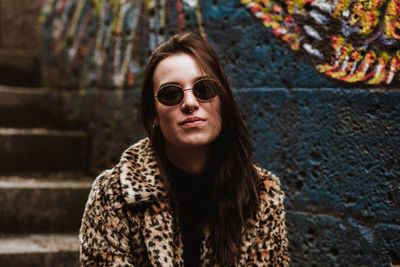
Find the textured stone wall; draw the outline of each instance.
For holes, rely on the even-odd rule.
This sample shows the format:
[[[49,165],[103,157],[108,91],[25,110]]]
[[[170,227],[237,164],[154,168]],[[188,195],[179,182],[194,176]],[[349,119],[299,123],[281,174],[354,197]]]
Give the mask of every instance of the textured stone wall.
[[[400,166],[399,162],[400,132],[400,109],[398,104],[400,100],[400,93],[367,92],[354,89],[305,89],[265,88],[239,91],[238,99],[245,114],[255,141],[255,151],[257,160],[280,176],[286,195],[286,203],[291,255],[294,266],[301,266],[305,264],[320,266],[389,266],[389,262],[399,265],[400,239],[400,210],[399,206]]]
[[[18,1],[8,0],[0,0],[0,84],[4,85],[25,86],[39,86],[41,76],[39,62],[39,45],[41,37],[40,34],[40,25],[38,19],[40,13],[42,0],[22,0]]]
[[[41,1],[37,0],[21,0],[17,1],[9,0],[0,0],[0,49],[6,49],[39,50],[39,43],[40,37],[39,32],[40,26],[38,22],[38,18],[40,11]]]
[[[148,32],[147,46],[152,47],[159,37],[161,41],[165,32],[194,28],[203,31],[222,58],[233,85],[238,100],[253,136],[256,162],[279,176],[286,195],[287,220],[292,266],[387,266],[400,265],[400,93],[396,71],[389,82],[391,69],[395,71],[398,39],[395,35],[362,39],[369,47],[354,39],[346,39],[347,48],[356,47],[362,56],[352,63],[353,71],[360,70],[354,82],[350,82],[351,69],[346,69],[345,63],[346,54],[334,54],[340,58],[332,63],[329,57],[323,59],[313,56],[304,48],[294,49],[290,40],[301,40],[299,48],[311,37],[304,28],[310,18],[310,11],[315,10],[329,18],[328,14],[316,5],[324,1],[306,1],[315,5],[301,5],[302,1],[262,1],[277,4],[271,10],[264,6],[263,14],[279,11],[284,18],[290,15],[299,22],[299,34],[293,39],[283,38],[276,34],[282,24],[279,16],[271,18],[280,24],[266,24],[252,4],[261,1],[206,0],[196,7],[197,1],[167,1],[176,16],[163,27],[159,17],[152,25],[157,29],[149,30],[144,27],[143,33]],[[66,90],[59,92],[62,110],[68,118],[86,126],[93,138],[90,169],[97,172],[116,163],[122,150],[142,135],[138,129],[136,119],[140,80],[140,69],[134,69],[134,82],[130,85],[129,74],[122,84],[109,83],[90,75],[91,57],[74,57],[72,61],[65,61],[66,70],[73,74],[71,80],[78,90]],[[309,45],[332,47],[332,35],[346,37],[337,25],[347,25],[339,15],[354,11],[358,1],[350,1],[344,10],[340,5],[332,10],[331,25],[311,23],[313,28],[324,27],[319,33],[325,38]],[[363,30],[362,36],[375,36],[387,25],[380,19],[380,27],[354,23],[344,29]],[[378,59],[367,63],[368,57],[363,58],[370,50],[379,56],[388,53],[383,70]],[[380,1],[381,5],[373,7],[384,17],[394,1]],[[321,65],[335,67],[335,63],[345,72],[331,75],[321,71]],[[161,14],[162,7],[154,8],[152,14]],[[47,60],[61,60],[55,55],[49,54]],[[114,77],[112,72],[104,71],[104,77]],[[50,47],[58,43],[46,37]],[[391,13],[390,19],[395,21],[397,13]],[[297,8],[290,9],[292,3],[298,4]],[[143,17],[144,26],[150,17]],[[91,51],[87,41],[85,51]],[[52,25],[49,18],[44,25]],[[179,3],[187,4],[180,10]],[[366,50],[362,54],[359,46]]]

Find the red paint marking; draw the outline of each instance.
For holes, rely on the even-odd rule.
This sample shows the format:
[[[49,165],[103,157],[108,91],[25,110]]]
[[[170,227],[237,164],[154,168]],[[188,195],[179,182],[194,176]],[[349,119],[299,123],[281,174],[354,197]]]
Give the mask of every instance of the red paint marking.
[[[176,5],[177,3],[178,17],[178,29],[181,33],[184,29],[184,16],[182,0],[177,0],[177,1]]]

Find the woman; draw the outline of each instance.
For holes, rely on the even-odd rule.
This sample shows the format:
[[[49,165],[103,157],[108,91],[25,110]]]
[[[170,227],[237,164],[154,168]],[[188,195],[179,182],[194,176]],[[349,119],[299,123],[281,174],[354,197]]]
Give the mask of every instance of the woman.
[[[250,137],[233,96],[227,77],[213,48],[195,32],[176,35],[158,47],[151,55],[144,77],[139,118],[149,137],[138,142],[126,150],[117,166],[101,174],[94,183],[84,214],[80,234],[82,264],[96,266],[108,265],[119,266],[246,266],[250,265],[265,266],[288,266],[286,230],[284,218],[283,196],[278,178],[269,172],[255,166],[252,159]]]

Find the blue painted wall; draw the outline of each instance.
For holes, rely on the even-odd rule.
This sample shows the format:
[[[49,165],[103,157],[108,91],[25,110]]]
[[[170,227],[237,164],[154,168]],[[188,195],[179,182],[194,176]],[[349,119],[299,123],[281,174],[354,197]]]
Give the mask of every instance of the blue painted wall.
[[[376,87],[354,86],[328,78],[317,72],[313,61],[303,53],[295,53],[277,38],[252,15],[240,1],[224,0],[205,0],[202,5],[202,16],[205,31],[210,42],[221,56],[234,87],[235,93],[254,139],[254,150],[256,161],[279,176],[286,195],[287,224],[292,266],[400,266],[400,88],[380,86]],[[77,88],[81,91],[71,91],[63,95],[63,112],[71,118],[81,120],[93,137],[91,163],[91,169],[97,171],[113,165],[123,149],[142,135],[135,121],[139,93],[135,90],[108,90]]]
[[[238,99],[250,127],[255,143],[255,153],[257,161],[280,176],[286,196],[287,219],[292,260],[293,266],[388,266],[399,263],[400,241],[400,210],[399,206],[400,166],[399,162],[400,132],[400,107],[400,92],[371,92],[352,89],[311,89],[297,88],[293,89],[264,87],[244,90],[237,93]]]
[[[236,91],[236,95],[254,138],[255,157],[260,164],[274,172],[280,177],[286,196],[287,220],[292,266],[388,266],[400,264],[400,89],[387,87],[358,89],[354,86],[329,79],[315,71],[313,63],[305,54],[292,52],[283,42],[278,39],[243,7],[231,1],[217,1],[218,5],[208,5],[204,20],[207,36],[221,55]]]

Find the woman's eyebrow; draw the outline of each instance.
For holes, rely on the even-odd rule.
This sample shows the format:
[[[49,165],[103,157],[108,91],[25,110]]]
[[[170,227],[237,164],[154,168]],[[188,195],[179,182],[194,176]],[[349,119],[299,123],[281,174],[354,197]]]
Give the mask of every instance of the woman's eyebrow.
[[[181,86],[180,82],[176,81],[167,81],[169,82],[165,82],[161,84],[160,84],[159,88],[161,88],[168,85],[176,85]],[[203,75],[201,76],[199,76],[194,79],[193,80],[192,82],[193,84],[200,80],[207,78],[209,78],[209,76]]]
[[[180,87],[180,83],[175,81],[171,81],[167,82],[160,84],[159,88],[161,88],[168,85],[179,85]]]
[[[201,75],[203,76],[196,77],[193,82],[194,83],[195,83],[200,80],[210,78],[210,76],[205,75]]]

